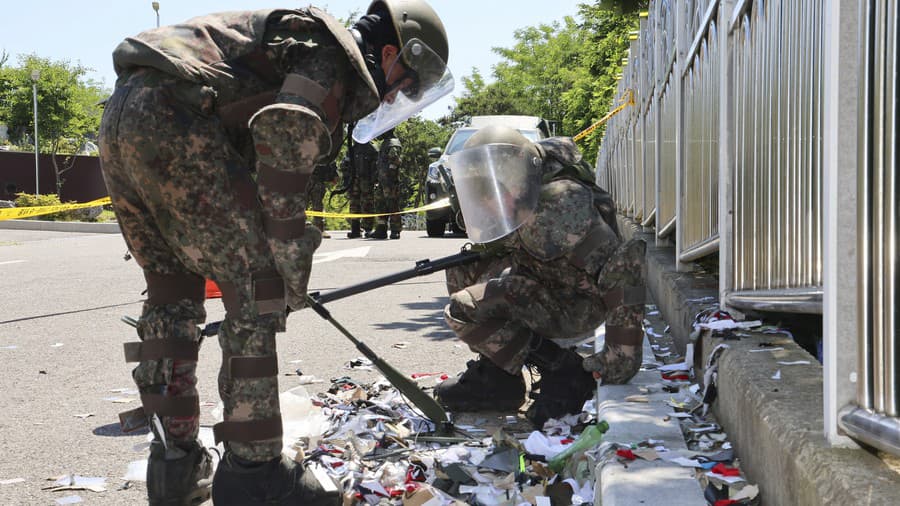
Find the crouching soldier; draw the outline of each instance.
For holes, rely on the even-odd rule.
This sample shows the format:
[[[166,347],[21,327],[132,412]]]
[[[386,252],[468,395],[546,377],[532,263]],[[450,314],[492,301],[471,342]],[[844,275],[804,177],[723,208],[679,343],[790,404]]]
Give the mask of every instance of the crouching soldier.
[[[619,384],[629,381],[640,368],[643,335],[645,243],[637,239],[622,243],[615,220],[615,206],[609,194],[595,185],[591,170],[570,138],[552,138],[533,143],[512,128],[492,126],[479,130],[451,160],[457,192],[470,239],[487,253],[480,262],[447,270],[447,282],[451,297],[443,313],[450,328],[480,356],[468,364],[467,371],[436,386],[436,396],[449,411],[515,410],[524,403],[526,387],[522,373],[523,365],[536,367],[541,379],[531,388],[534,399],[525,416],[539,428],[546,420],[577,412],[593,394],[596,383]],[[586,358],[557,342],[588,337],[605,321],[607,337],[603,351]]]

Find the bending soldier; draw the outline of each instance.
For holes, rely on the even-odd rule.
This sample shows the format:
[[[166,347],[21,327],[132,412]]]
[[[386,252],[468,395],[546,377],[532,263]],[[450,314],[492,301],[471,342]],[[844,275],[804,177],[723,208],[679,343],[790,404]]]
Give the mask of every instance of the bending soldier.
[[[450,411],[514,410],[524,403],[526,389],[522,372],[523,365],[536,367],[541,380],[531,387],[535,400],[525,415],[539,428],[546,420],[577,412],[592,395],[598,379],[612,384],[625,383],[640,369],[644,299],[644,243],[636,239],[622,244],[615,221],[615,208],[609,194],[595,185],[590,169],[570,138],[550,138],[533,144],[512,128],[492,126],[476,131],[452,161],[456,189],[470,238],[490,253],[483,261],[446,271],[451,298],[443,313],[448,325],[478,356],[460,376],[441,382],[434,392]],[[606,348],[587,359],[558,343],[590,336],[603,321],[606,325]]]
[[[377,162],[377,182],[374,193],[375,213],[382,215],[389,213],[396,213],[401,210],[400,199],[400,178],[401,144],[394,134],[394,130],[391,130],[382,135]],[[378,216],[375,221],[376,225],[371,237],[377,239],[388,239],[388,224],[390,229],[390,239],[399,239],[402,228],[402,216],[398,214],[391,214],[387,216]]]
[[[278,394],[275,334],[284,330],[286,309],[303,307],[313,254],[322,239],[318,228],[306,226],[307,183],[316,165],[331,162],[339,148],[344,123],[357,122],[352,137],[364,144],[452,90],[452,76],[446,71],[447,39],[441,20],[424,0],[375,0],[351,30],[319,8],[227,12],[194,18],[178,25],[150,30],[126,39],[112,53],[118,80],[104,111],[100,132],[102,171],[128,248],[145,273],[147,297],[138,326],[140,342],[126,344],[126,359],[139,363],[132,373],[141,395],[142,409],[125,414],[127,421],[138,421],[142,415],[154,420],[147,479],[150,504],[188,504],[209,497],[210,456],[198,441],[199,409],[195,370],[201,338],[198,325],[204,321],[204,279],[213,279],[221,289],[227,315],[218,333],[222,359],[218,389],[224,405],[224,421],[213,428],[217,441],[224,441],[225,451],[212,480],[211,493],[215,504],[342,504],[339,488],[318,479],[306,466],[282,457],[282,425]]]

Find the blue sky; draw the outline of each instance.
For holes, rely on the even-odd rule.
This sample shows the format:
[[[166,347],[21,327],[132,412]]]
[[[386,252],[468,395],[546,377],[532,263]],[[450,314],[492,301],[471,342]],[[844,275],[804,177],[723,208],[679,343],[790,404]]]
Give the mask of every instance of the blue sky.
[[[94,69],[90,76],[111,89],[115,81],[111,58],[112,49],[124,38],[156,25],[156,15],[149,0],[35,0],[6,6],[0,13],[0,49],[10,54],[10,63],[16,64],[18,55],[32,53],[55,60],[66,60]],[[476,66],[487,79],[499,58],[491,51],[491,47],[511,47],[514,41],[513,34],[516,29],[561,20],[566,16],[576,16],[579,0],[520,0],[514,1],[480,0],[431,0],[431,4],[441,17],[447,30],[450,44],[449,66],[457,82],[454,94],[462,92],[461,79]],[[161,24],[175,23],[209,12],[291,6],[289,2],[276,3],[254,0],[160,0],[159,16]],[[324,0],[312,3],[325,9],[340,18],[347,18],[352,12],[363,13],[368,5],[366,0]],[[434,119],[444,114],[452,103],[451,99],[444,99],[432,105],[422,113],[425,117]]]

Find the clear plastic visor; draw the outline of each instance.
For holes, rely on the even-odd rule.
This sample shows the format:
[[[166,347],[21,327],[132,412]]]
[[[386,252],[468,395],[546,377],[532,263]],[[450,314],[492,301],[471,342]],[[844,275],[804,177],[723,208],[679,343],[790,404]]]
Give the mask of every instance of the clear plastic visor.
[[[352,133],[353,139],[359,143],[366,143],[394,127],[452,91],[454,86],[454,79],[444,61],[421,40],[414,38],[408,41],[388,71],[387,76],[398,76],[397,81],[390,85],[379,107],[367,116],[358,121]]]
[[[540,197],[541,179],[541,161],[532,150],[509,144],[489,144],[463,150],[450,156],[449,164],[452,169],[457,195],[469,238],[476,243],[487,243],[509,235],[527,221],[532,216]]]

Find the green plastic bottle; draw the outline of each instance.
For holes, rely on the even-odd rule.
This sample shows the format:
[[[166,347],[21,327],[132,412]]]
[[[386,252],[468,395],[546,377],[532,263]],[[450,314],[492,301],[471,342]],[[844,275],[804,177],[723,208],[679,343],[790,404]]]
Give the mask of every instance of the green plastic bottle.
[[[549,468],[556,473],[560,473],[565,466],[567,461],[573,454],[593,448],[600,444],[603,434],[609,429],[609,425],[605,420],[601,420],[599,423],[586,427],[576,440],[567,447],[566,449],[549,460]]]

